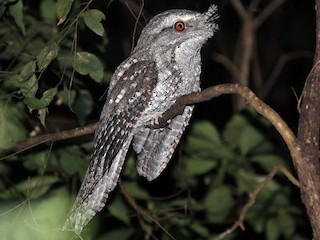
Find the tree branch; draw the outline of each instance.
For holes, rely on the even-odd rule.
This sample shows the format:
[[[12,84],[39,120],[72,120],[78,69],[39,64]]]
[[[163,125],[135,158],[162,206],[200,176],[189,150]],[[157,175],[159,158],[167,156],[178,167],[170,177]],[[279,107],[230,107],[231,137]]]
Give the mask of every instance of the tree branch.
[[[296,59],[303,58],[311,58],[312,56],[312,52],[310,51],[295,51],[284,54],[283,54],[278,58],[277,62],[273,68],[273,70],[268,78],[263,85],[259,90],[259,94],[258,94],[260,98],[264,99],[270,91],[270,90],[277,80],[283,69],[288,62]]]
[[[320,239],[320,174],[319,154],[320,112],[320,30],[320,0],[315,0],[316,18],[316,48],[313,67],[310,72],[307,78],[301,97],[300,115],[297,138],[300,147],[301,157],[300,161],[295,164],[295,167],[298,174],[301,186],[301,197],[302,201],[305,205],[312,229],[314,239]]]
[[[231,0],[231,2],[238,14],[241,19],[244,20],[248,15],[248,13],[244,7],[240,0]]]
[[[292,131],[281,117],[270,107],[261,100],[248,88],[244,86],[237,84],[222,84],[205,89],[201,92],[189,94],[184,96],[180,97],[171,108],[164,113],[160,119],[158,119],[158,124],[151,126],[154,128],[162,127],[166,125],[170,119],[182,113],[185,106],[194,104],[210,100],[223,94],[238,94],[242,96],[251,107],[252,107],[260,114],[270,121],[271,123],[281,135],[288,147],[294,162],[298,162],[300,157],[299,149],[296,138]]]
[[[255,19],[254,24],[255,29],[259,28],[266,19],[278,8],[284,3],[285,3],[286,0],[273,0],[273,1],[268,4],[268,5],[259,16]]]
[[[23,151],[31,148],[36,146],[50,141],[54,142],[55,141],[60,141],[68,139],[75,138],[93,133],[97,127],[98,123],[94,123],[85,126],[59,132],[60,133],[54,133],[41,135],[30,138],[26,140],[15,145],[14,148],[18,150],[19,151]]]
[[[272,0],[264,9],[261,14],[255,17],[255,9],[258,5],[260,1],[258,0],[252,0],[250,3],[248,8],[246,9],[240,0],[231,0],[232,5],[241,19],[241,27],[236,45],[236,49],[233,61],[238,73],[235,77],[232,71],[233,78],[231,82],[242,84],[240,85],[248,86],[250,74],[250,68],[254,51],[254,47],[256,44],[256,31],[267,18],[278,8],[287,0]],[[243,109],[245,105],[242,98],[237,97],[239,96],[234,96],[232,100],[234,110],[239,111]],[[262,75],[255,72],[253,73],[256,75]]]
[[[165,127],[172,118],[182,113],[185,107],[186,106],[210,100],[223,94],[233,94],[235,93],[241,95],[247,102],[251,106],[260,114],[270,121],[283,138],[287,145],[294,162],[299,161],[299,153],[296,139],[293,133],[282,118],[271,108],[257,97],[249,88],[236,84],[221,84],[216,86],[210,87],[200,92],[192,93],[181,97],[163,114],[161,118],[159,118],[157,124],[148,127],[155,128]],[[97,122],[86,126],[64,131],[58,133],[42,135],[30,138],[23,142],[17,144],[15,149],[25,150],[43,143],[50,141],[58,141],[77,137],[93,133],[97,126]]]
[[[303,97],[301,102],[299,123],[297,136],[301,154],[301,159],[294,165],[298,175],[301,186],[301,197],[302,201],[306,207],[307,212],[312,227],[314,239],[320,239],[320,175],[319,152],[319,132],[320,116],[319,112],[320,108],[320,67],[319,63],[320,59],[317,59],[315,65],[308,76],[302,95]]]

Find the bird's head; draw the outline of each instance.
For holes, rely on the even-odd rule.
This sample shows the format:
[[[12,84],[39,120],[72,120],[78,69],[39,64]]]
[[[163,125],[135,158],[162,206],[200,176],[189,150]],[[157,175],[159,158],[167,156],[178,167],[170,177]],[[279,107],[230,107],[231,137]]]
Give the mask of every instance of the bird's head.
[[[169,46],[171,45],[176,46],[186,41],[191,41],[200,46],[218,30],[218,26],[215,20],[218,18],[216,5],[211,5],[207,12],[202,13],[186,10],[170,10],[159,14],[152,18],[143,30],[138,40],[137,47],[147,48],[151,46],[161,46],[165,45]]]

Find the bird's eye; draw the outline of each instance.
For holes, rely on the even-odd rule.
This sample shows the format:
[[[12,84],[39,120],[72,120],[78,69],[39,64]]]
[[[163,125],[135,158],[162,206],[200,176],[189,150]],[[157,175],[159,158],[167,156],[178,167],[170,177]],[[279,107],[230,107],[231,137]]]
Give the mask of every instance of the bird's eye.
[[[181,21],[179,21],[175,23],[174,26],[175,30],[179,31],[183,31],[185,28],[185,23]]]

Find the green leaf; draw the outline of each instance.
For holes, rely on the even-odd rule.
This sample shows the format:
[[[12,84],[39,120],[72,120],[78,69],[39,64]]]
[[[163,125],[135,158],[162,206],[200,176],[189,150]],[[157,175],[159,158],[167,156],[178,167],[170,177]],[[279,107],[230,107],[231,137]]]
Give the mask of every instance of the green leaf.
[[[50,22],[54,23],[56,20],[56,5],[55,1],[51,0],[42,0],[40,3],[40,13],[42,18]]]
[[[36,69],[36,62],[34,61],[30,61],[32,62],[27,63],[22,69],[20,73],[18,81],[20,82],[24,82],[29,80],[34,74]]]
[[[82,150],[81,152],[80,146],[76,145],[73,145],[59,150],[56,154],[60,170],[60,172],[64,174],[69,176],[73,175],[77,173],[81,176],[85,174],[85,171],[89,162],[89,156],[87,156]],[[92,148],[91,144],[90,143],[90,152]]]
[[[45,194],[53,184],[58,182],[61,180],[57,177],[55,177],[48,175],[50,176],[44,176],[34,177],[14,185],[13,187],[6,190],[0,193],[0,198],[4,199],[8,199],[15,198],[16,193],[20,193],[31,199],[37,198]]]
[[[75,0],[57,0],[56,8],[56,12],[58,20],[57,26],[63,23],[66,19],[71,9],[72,5],[74,1]]]
[[[204,205],[206,209],[207,215],[209,220],[214,223],[218,223],[223,222],[228,215],[230,211],[234,205],[234,200],[230,191],[231,190],[226,187],[222,186],[220,188],[214,189],[210,192],[209,193],[204,200]]]
[[[129,216],[129,212],[127,207],[123,202],[122,200],[116,200],[118,201],[114,201],[108,205],[108,211],[115,217],[126,224],[129,224],[130,222]]]
[[[26,97],[23,99],[23,103],[28,106],[28,107],[30,110],[31,111],[36,109],[40,109],[45,108],[45,104],[39,99],[35,97]]]
[[[134,233],[135,232],[133,228],[120,228],[118,229],[113,229],[109,231],[105,234],[99,237],[95,240],[128,240],[133,238],[131,237]]]
[[[234,149],[239,149],[243,156],[248,154],[251,150],[252,151],[261,144],[262,144],[265,139],[263,134],[256,129],[244,116],[238,114],[233,117],[228,123],[225,128],[223,132],[223,136],[227,143]]]
[[[11,83],[17,87],[20,88],[20,92],[26,97],[34,97],[38,89],[38,80],[35,74],[35,70],[36,66],[35,60],[31,62],[27,63],[22,69],[19,75],[15,75],[10,78]]]
[[[82,178],[83,178],[88,166],[89,162],[90,156],[89,156],[92,150],[92,142],[87,143],[79,145],[73,145],[56,150],[50,159],[50,162],[54,164],[53,169],[59,168],[60,170],[59,172],[65,176],[69,177],[73,175],[77,174]],[[88,148],[85,151],[84,148]]]
[[[30,111],[37,109],[38,111],[38,117],[42,125],[45,126],[45,122],[47,113],[48,113],[48,108],[46,107],[50,104],[57,92],[57,88],[53,88],[46,90],[43,94],[43,95],[40,99],[33,97],[25,97],[23,100],[24,104],[27,105]]]
[[[23,100],[24,104],[26,104],[31,111],[37,109],[42,109],[46,107],[50,104],[57,92],[57,88],[53,88],[46,90],[43,94],[43,96],[39,99],[35,97],[25,97]]]
[[[14,104],[8,103],[4,101],[0,101],[0,130],[1,128],[0,135],[0,151],[9,148],[15,143],[19,141],[21,141],[25,139],[27,133],[23,124],[23,117],[22,110],[23,105],[19,104]]]
[[[75,70],[79,73],[83,75],[85,75],[89,74],[91,78],[97,82],[101,82],[101,81],[103,77],[103,67],[99,59],[93,54],[86,52],[79,52],[76,54],[75,61]]]
[[[269,240],[275,240],[279,239],[280,234],[277,219],[273,218],[269,218],[266,225],[266,239]]]
[[[257,130],[252,126],[251,125],[247,125],[243,130],[241,133],[239,141],[239,148],[242,154],[242,155],[246,155],[252,150],[263,142],[264,138],[263,134]]]
[[[84,21],[87,27],[89,28],[98,35],[101,36],[103,36],[104,30],[103,26],[101,23],[101,21],[106,19],[105,14],[100,11],[96,9],[91,9],[93,10],[88,10],[83,14]]]
[[[207,121],[198,121],[192,125],[191,134],[192,136],[196,137],[212,142],[220,142],[220,135],[218,131],[215,126],[211,123]]]
[[[58,97],[57,103],[58,105],[63,104],[67,106],[72,106],[74,104],[76,96],[76,92],[75,90],[71,90],[65,91],[66,90],[62,90],[57,92],[57,99]]]
[[[238,188],[239,192],[241,193],[245,193],[253,191],[257,186],[259,183],[258,179],[259,180],[258,176],[254,174],[243,169],[239,169],[234,175]],[[265,180],[264,178],[263,180]]]
[[[236,115],[232,117],[232,118],[227,124],[223,132],[223,137],[226,142],[234,149],[238,148],[240,144],[240,138],[243,130],[248,124],[247,119],[246,119],[241,115]]]
[[[64,240],[71,240],[73,233],[69,231],[61,231],[61,226],[65,219],[70,207],[70,199],[68,191],[64,188],[60,188],[39,199],[20,202],[16,201],[6,201],[0,205],[0,211],[2,215],[0,219],[0,231],[4,239],[9,239],[16,240],[20,239],[31,240],[57,240],[55,239]]]
[[[49,89],[44,92],[42,98],[41,96],[41,101],[46,105],[44,106],[48,106],[54,98],[57,93],[57,88],[53,88]]]
[[[41,108],[43,109],[39,109],[38,112],[38,117],[42,125],[42,126],[46,126],[45,125],[46,116],[48,112],[48,108]]]
[[[4,0],[0,0],[0,18],[1,18],[6,10],[6,2]]]
[[[192,230],[198,234],[199,235],[203,237],[208,238],[208,237],[210,233],[208,229],[208,228],[205,227],[198,222],[196,222],[194,223],[190,226]]]
[[[137,183],[132,181],[133,182],[123,182],[123,184],[125,188],[130,196],[136,199],[147,199],[149,198],[149,194],[144,190],[139,187]]]
[[[277,223],[279,227],[280,232],[284,235],[286,239],[292,239],[294,233],[296,228],[295,223],[294,217],[283,211],[280,211],[277,217]]]
[[[191,129],[190,134],[187,140],[187,144],[186,151],[190,154],[191,158],[200,159],[206,160],[214,162],[216,159],[228,157],[232,157],[233,153],[226,146],[221,143],[220,135],[214,125],[207,121],[200,121],[193,124]]]
[[[184,171],[185,171],[186,175],[191,176],[195,176],[203,174],[211,170],[217,166],[217,162],[213,160],[209,160],[192,158],[188,158],[184,160],[186,164],[186,167]]]
[[[85,90],[80,91],[80,94],[75,103],[75,106],[74,106],[77,117],[81,125],[84,125],[86,122],[87,118],[90,114],[92,112],[93,104],[93,100],[91,95],[89,91]]]
[[[25,27],[23,19],[23,2],[22,0],[18,0],[18,1],[11,5],[7,5],[9,6],[9,10],[10,14],[13,18],[16,24],[19,28],[23,34],[24,36],[25,34]]]
[[[29,79],[29,80],[24,83],[20,85],[20,90],[22,94],[26,97],[33,97],[37,93],[38,87],[38,80],[35,74]]]
[[[43,168],[46,166],[48,155],[49,154],[45,151],[34,151],[34,152],[27,154],[26,155],[21,157],[22,162],[24,167],[31,171],[38,171],[39,175],[43,170]]]
[[[58,46],[55,42],[51,42],[40,51],[40,52],[37,56],[37,65],[39,70],[42,70],[48,66],[52,60],[56,58],[58,54]]]
[[[264,155],[254,156],[250,157],[250,160],[260,165],[266,172],[270,172],[275,166],[279,165],[283,165],[284,167],[288,167],[286,161],[281,157],[277,155],[273,154],[262,154]]]
[[[186,150],[192,158],[214,161],[218,159],[231,159],[235,158],[233,150],[228,146],[226,144],[220,143],[211,142],[205,139],[199,137],[195,137],[191,134],[187,139],[187,145]]]

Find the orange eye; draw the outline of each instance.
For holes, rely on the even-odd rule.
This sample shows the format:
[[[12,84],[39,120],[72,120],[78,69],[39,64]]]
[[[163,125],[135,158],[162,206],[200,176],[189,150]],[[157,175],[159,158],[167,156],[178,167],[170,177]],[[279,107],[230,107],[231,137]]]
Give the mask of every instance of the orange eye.
[[[181,21],[179,21],[175,23],[174,26],[175,30],[179,31],[183,31],[185,28],[185,23]]]

